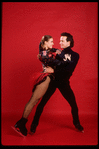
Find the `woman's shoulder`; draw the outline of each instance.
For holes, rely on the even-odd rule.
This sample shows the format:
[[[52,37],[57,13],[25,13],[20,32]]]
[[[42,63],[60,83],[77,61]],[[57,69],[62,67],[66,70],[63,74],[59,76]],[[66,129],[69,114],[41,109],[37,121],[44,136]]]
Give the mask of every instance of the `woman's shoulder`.
[[[55,51],[59,49],[53,48],[49,51],[53,52],[57,52]]]

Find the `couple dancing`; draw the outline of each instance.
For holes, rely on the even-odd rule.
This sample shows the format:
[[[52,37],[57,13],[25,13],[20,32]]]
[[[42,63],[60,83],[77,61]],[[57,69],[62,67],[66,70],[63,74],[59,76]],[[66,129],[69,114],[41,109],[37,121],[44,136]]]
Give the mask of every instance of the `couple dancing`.
[[[16,131],[23,136],[27,136],[27,131],[26,126],[25,126],[28,120],[28,117],[32,110],[39,100],[40,99],[41,99],[40,103],[38,105],[36,110],[35,115],[31,124],[30,129],[30,134],[31,134],[35,133],[37,126],[38,126],[40,117],[47,102],[51,97],[57,88],[58,88],[61,93],[70,105],[71,106],[71,110],[73,121],[75,128],[81,132],[84,132],[79,120],[78,109],[74,94],[70,86],[70,84],[69,80],[78,62],[79,58],[79,54],[75,52],[71,49],[74,45],[74,42],[73,37],[71,34],[64,32],[62,34],[61,32],[60,43],[60,47],[64,49],[62,51],[57,49],[53,48],[53,37],[49,35],[46,35],[42,37],[39,47],[39,53],[38,55],[39,59],[42,63],[43,67],[43,71],[35,81],[32,92],[33,92],[32,96],[28,103],[26,105],[21,119],[17,122],[13,128]]]

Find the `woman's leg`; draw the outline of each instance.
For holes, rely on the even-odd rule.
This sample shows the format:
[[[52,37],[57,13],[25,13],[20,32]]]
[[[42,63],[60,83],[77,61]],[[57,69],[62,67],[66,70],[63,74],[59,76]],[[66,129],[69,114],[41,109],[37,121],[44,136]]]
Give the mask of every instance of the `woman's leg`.
[[[43,96],[46,92],[48,88],[50,82],[50,78],[51,77],[47,76],[46,80],[40,84],[36,86],[36,88],[33,93],[31,98],[27,104],[26,104],[23,114],[23,118],[27,118],[31,112],[33,108],[37,103],[42,96],[43,98]]]
[[[47,76],[46,80],[40,84],[36,86],[36,87],[33,93],[31,98],[27,104],[26,105],[21,119],[18,121],[17,122],[14,127],[13,129],[20,134],[20,135],[25,136],[27,135],[27,131],[26,126],[25,126],[28,120],[27,118],[35,105],[36,105],[39,100],[46,92],[48,88],[50,82],[50,78],[51,77]]]

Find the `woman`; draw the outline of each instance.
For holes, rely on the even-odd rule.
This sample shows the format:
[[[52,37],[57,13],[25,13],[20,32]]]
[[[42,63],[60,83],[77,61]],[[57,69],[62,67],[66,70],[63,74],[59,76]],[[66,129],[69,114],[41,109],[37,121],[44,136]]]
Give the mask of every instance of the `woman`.
[[[33,91],[34,91],[36,86],[42,82],[46,80],[46,81],[49,85],[49,81],[47,81],[48,80],[54,79],[53,69],[52,71],[51,66],[54,70],[56,65],[59,61],[55,59],[56,55],[56,54],[60,54],[61,52],[60,50],[53,48],[52,47],[54,43],[53,44],[53,40],[52,36],[48,35],[44,35],[46,36],[43,36],[39,46],[39,52],[38,57],[39,59],[42,63],[43,67],[43,71],[42,73],[38,73],[36,77],[38,79],[33,79],[35,80],[34,82],[34,86]],[[49,68],[50,65],[50,70]]]
[[[40,60],[43,64],[43,73],[41,73],[39,77],[36,80],[33,86],[33,93],[31,98],[27,104],[26,105],[21,119],[16,123],[14,127],[11,127],[21,135],[24,136],[28,135],[27,134],[27,130],[25,126],[26,122],[28,121],[27,119],[33,108],[37,103],[42,96],[43,98],[43,96],[47,90],[50,82],[52,78],[53,79],[54,79],[53,70],[54,69],[51,69],[51,67],[54,68],[55,68],[55,66],[61,61],[56,60],[55,58],[56,54],[59,54],[60,52],[59,50],[52,48],[54,43],[53,44],[53,40],[52,36],[48,35],[44,35],[46,36],[43,36],[41,42],[40,41],[39,52],[39,58]],[[50,67],[50,69],[49,72],[47,69],[49,65]]]

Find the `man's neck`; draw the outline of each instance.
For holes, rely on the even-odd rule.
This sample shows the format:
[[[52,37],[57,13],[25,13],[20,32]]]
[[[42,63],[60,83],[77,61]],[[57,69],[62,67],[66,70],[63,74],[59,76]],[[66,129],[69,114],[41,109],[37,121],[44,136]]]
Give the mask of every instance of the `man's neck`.
[[[69,46],[64,48],[62,49],[67,49],[71,47]]]

